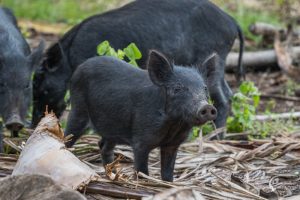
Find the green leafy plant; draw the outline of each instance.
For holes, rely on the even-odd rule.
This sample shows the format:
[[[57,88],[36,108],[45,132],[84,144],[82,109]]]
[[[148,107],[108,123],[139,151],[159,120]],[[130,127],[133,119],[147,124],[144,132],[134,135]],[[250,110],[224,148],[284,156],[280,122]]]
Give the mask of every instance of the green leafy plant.
[[[255,86],[253,82],[243,82],[233,97],[231,106],[232,116],[227,118],[227,131],[236,133],[243,132],[249,132],[248,139],[259,138],[265,138],[275,134],[284,133],[290,133],[295,130],[295,127],[292,118],[286,120],[280,119],[265,121],[256,121],[255,118],[260,101],[260,93]],[[275,107],[276,103],[275,101],[270,101],[265,105],[266,109],[264,113],[271,116],[272,112],[271,110]]]
[[[199,132],[201,128],[202,130],[203,137],[204,136],[208,134],[214,130],[215,129],[213,124],[210,122],[208,122],[201,126],[197,126],[193,127],[192,132],[192,139],[194,139],[198,137],[199,137]]]
[[[244,132],[244,131],[253,129],[255,123],[254,119],[256,112],[256,110],[259,104],[260,100],[260,94],[257,87],[256,88],[253,82],[243,82],[240,86],[238,92],[234,94],[233,98],[232,99],[232,116],[228,117],[227,122],[227,130],[230,132]]]
[[[142,55],[135,43],[130,43],[127,47],[122,50],[118,49],[119,50],[116,50],[110,46],[110,44],[107,40],[105,41],[104,41],[97,46],[97,51],[98,55],[102,56],[103,55],[112,56],[118,58],[122,60],[126,59],[130,62],[127,62],[133,65],[133,66],[137,66],[136,60],[137,60],[141,59]]]
[[[199,138],[199,133],[202,128],[202,132],[203,136],[204,136],[210,133],[214,130],[216,129],[214,123],[211,121],[208,122],[200,126],[197,126],[193,127],[191,136],[190,137],[191,140],[193,140],[197,138],[198,136]],[[213,105],[213,102],[209,97],[208,102],[209,104]]]

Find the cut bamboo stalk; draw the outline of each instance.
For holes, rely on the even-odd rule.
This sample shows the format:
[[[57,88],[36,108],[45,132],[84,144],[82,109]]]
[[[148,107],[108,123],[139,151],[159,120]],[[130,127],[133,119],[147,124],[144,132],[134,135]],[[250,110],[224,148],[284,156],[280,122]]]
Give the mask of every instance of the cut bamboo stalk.
[[[89,183],[90,181],[100,179],[99,175],[87,165],[80,161],[77,157],[67,150],[64,144],[64,135],[57,118],[53,113],[46,113],[46,115],[40,122],[34,132],[29,138],[24,147],[17,163],[13,171],[12,175],[35,174],[48,175],[57,183],[73,189],[80,189]]]

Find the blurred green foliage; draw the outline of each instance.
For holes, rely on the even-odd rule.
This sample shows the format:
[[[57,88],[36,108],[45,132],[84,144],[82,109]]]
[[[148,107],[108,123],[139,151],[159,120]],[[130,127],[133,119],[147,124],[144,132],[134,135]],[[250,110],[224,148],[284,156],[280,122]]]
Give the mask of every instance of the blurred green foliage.
[[[229,132],[243,132],[250,129],[254,129],[254,125],[255,121],[254,120],[256,113],[260,100],[260,93],[258,89],[254,84],[253,82],[248,81],[244,81],[240,86],[238,92],[233,95],[232,100],[231,111],[232,109],[232,116],[227,117],[227,128]]]
[[[258,43],[262,40],[260,36],[256,36],[251,33],[250,34],[249,27],[250,25],[255,23],[256,22],[265,22],[274,25],[280,26],[280,20],[278,16],[270,12],[262,12],[258,10],[252,9],[247,9],[243,4],[239,3],[238,4],[239,8],[236,12],[232,11],[228,11],[228,12],[238,23],[243,31],[245,38],[250,39]]]
[[[258,43],[260,42],[262,38],[260,36],[256,36],[250,33],[249,28],[250,25],[258,21],[259,22],[265,22],[271,24],[280,26],[281,25],[280,16],[273,10],[275,9],[267,9],[263,7],[257,7],[257,6],[254,0],[250,4],[250,1],[246,2],[245,0],[244,1],[240,0],[241,1],[233,0],[211,0],[219,6],[226,12],[232,16],[238,23],[243,31],[245,38],[250,39]],[[270,2],[272,0],[261,0],[259,4],[263,5],[268,1]]]
[[[54,23],[55,22],[62,22],[70,24],[75,24],[79,22],[87,17],[124,4],[129,0],[70,0],[0,0],[0,4],[12,9],[17,17],[33,20],[45,21]]]

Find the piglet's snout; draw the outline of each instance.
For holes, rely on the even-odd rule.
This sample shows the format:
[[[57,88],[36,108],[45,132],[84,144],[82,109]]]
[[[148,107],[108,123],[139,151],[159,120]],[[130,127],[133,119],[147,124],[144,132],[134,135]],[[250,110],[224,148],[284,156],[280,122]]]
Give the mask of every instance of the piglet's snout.
[[[216,119],[217,115],[217,111],[215,107],[211,105],[207,104],[205,105],[203,105],[199,110],[197,114],[198,118],[203,122],[214,120]]]

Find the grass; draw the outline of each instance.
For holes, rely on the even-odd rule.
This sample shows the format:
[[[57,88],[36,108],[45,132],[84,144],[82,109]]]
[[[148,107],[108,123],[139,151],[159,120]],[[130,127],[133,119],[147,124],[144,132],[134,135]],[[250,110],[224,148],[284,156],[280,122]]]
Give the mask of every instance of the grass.
[[[0,4],[12,9],[17,17],[32,20],[44,21],[53,23],[58,22],[62,22],[70,24],[74,24],[78,23],[82,20],[89,16],[99,13],[104,12],[104,11],[121,5],[129,1],[127,0],[83,0],[85,1],[79,0],[0,0]]]
[[[291,79],[288,79],[286,83],[285,83],[283,88],[282,91],[282,92],[284,95],[293,96],[295,95],[295,91],[298,90],[300,90],[300,84],[296,82]]]
[[[274,14],[267,12],[262,12],[258,10],[251,10],[246,8],[241,4],[239,2],[239,7],[240,7],[237,12],[229,11],[229,14],[235,18],[238,23],[241,27],[246,38],[253,40],[256,42],[260,42],[261,38],[250,33],[249,28],[250,25],[255,23],[256,22],[265,22],[269,24],[280,26],[281,26],[281,23],[279,17]]]

